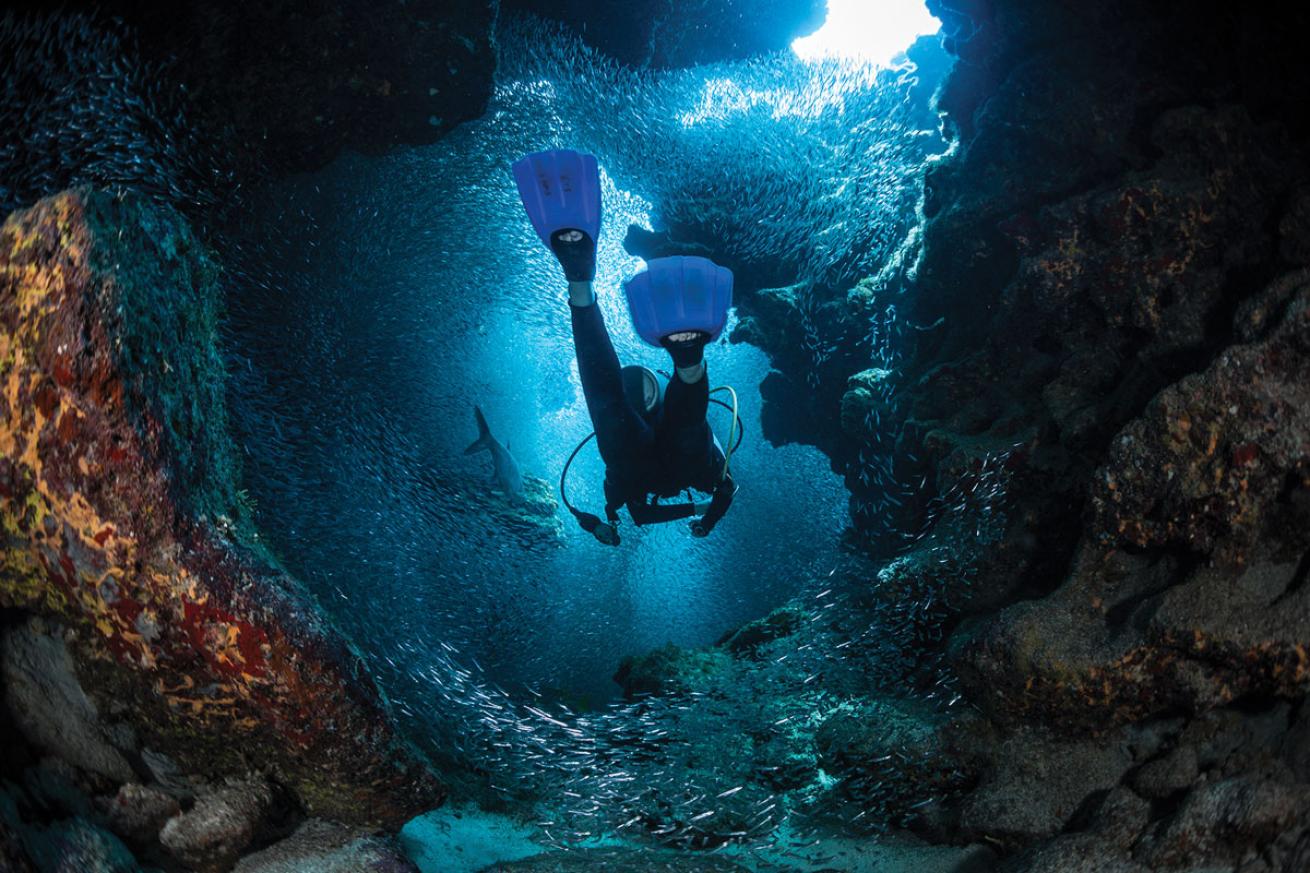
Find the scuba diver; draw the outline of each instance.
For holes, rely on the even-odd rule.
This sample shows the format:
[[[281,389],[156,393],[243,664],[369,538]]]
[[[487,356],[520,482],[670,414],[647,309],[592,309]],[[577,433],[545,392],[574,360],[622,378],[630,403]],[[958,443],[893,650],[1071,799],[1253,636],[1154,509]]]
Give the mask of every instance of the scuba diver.
[[[621,367],[602,317],[593,286],[601,212],[599,175],[596,157],[568,150],[552,150],[526,156],[514,164],[513,172],[522,200],[536,232],[561,264],[566,282],[580,379],[605,471],[606,521],[572,506],[563,492],[567,465],[559,485],[565,503],[583,528],[607,545],[618,545],[617,510],[624,505],[637,526],[691,518],[692,535],[706,537],[727,511],[737,490],[728,464],[734,444],[730,434],[725,454],[706,419],[710,393],[703,348],[722,333],[731,301],[732,271],[699,257],[655,258],[624,286],[634,326],[644,342],[669,352],[674,372],[664,385],[646,366]],[[690,489],[712,495],[708,501],[658,502]],[[738,431],[734,394],[733,430]]]

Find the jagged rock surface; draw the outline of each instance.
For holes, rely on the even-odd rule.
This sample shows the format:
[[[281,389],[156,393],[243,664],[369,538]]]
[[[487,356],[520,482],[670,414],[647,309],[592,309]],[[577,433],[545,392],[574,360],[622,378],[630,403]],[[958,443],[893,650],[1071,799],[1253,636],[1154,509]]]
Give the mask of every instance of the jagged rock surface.
[[[1243,15],[1236,16],[1241,43],[1213,29],[1198,39],[1195,17],[1172,3],[1128,13],[1110,2],[1070,8],[1020,2],[975,4],[943,0],[932,7],[945,18],[959,62],[938,98],[960,142],[926,177],[921,253],[904,301],[914,324],[941,326],[918,335],[902,371],[908,414],[890,420],[927,455],[940,487],[967,460],[1020,447],[1007,492],[1007,534],[980,557],[970,612],[947,645],[965,694],[1001,732],[1001,743],[973,749],[979,782],[961,795],[959,826],[1017,851],[1009,870],[1132,870],[1236,865],[1295,844],[1310,820],[1296,800],[1307,786],[1289,767],[1287,703],[1306,698],[1310,613],[1302,582],[1310,549],[1307,402],[1301,376],[1310,366],[1305,275],[1299,268],[1299,196],[1307,158],[1305,127],[1290,108],[1308,83],[1292,74],[1278,97],[1257,96],[1272,51],[1291,50],[1283,38]],[[1037,728],[1060,734],[1046,749],[1018,742]],[[1044,775],[1001,790],[999,807],[988,798],[1015,773]],[[1114,806],[1094,801],[1107,789],[1120,798]],[[1210,734],[1250,739],[1214,744]],[[853,383],[848,403],[867,402]],[[1095,749],[1119,749],[1102,763]]]

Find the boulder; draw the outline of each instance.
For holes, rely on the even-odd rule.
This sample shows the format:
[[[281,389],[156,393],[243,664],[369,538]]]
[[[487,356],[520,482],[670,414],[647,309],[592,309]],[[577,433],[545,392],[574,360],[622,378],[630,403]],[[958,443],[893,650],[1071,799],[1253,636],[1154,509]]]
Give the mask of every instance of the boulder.
[[[731,664],[732,657],[720,649],[686,649],[670,643],[665,646],[640,655],[628,656],[622,660],[613,678],[623,688],[624,696],[630,699],[643,694],[679,693],[700,690],[711,682]]]
[[[201,792],[190,809],[168,819],[159,833],[159,842],[177,859],[190,868],[207,873],[229,870],[245,849],[267,832],[266,821],[274,810],[275,790],[267,781],[259,777],[252,776],[243,778],[230,778],[220,785],[208,787]]]
[[[1007,737],[996,750],[991,769],[984,774],[979,785],[963,802],[962,825],[969,834],[985,835],[1011,845],[1021,845],[1059,833],[1089,800],[1117,785],[1133,761],[1125,744],[1089,741],[1069,742],[1034,728],[1024,728]]]
[[[132,845],[147,845],[157,842],[164,826],[172,818],[181,814],[182,809],[175,797],[157,786],[129,783],[121,786],[114,797],[106,799],[102,806],[109,828]]]
[[[4,703],[17,727],[32,744],[67,763],[114,783],[131,781],[136,774],[122,751],[116,747],[104,729],[95,706],[82,690],[77,678],[72,657],[56,628],[52,634],[40,619],[33,618],[25,623],[7,628],[0,639],[0,667],[4,680]]]
[[[266,848],[242,857],[233,869],[233,873],[380,873],[417,873],[418,869],[403,853],[394,838],[361,833],[357,830],[319,819],[311,819],[306,821],[290,836]]]
[[[1059,836],[1020,853],[1006,862],[1000,869],[1004,873],[1154,873],[1151,869],[1135,860],[1127,853],[1108,850],[1104,842],[1095,835],[1079,833]]]
[[[11,817],[0,811],[0,859],[8,860],[5,856],[15,859],[15,865],[3,870],[67,871],[81,873],[139,873],[140,868],[127,847],[113,835],[81,816],[40,824],[8,824],[5,820]],[[12,836],[7,841],[4,835],[7,828]]]
[[[1219,862],[1235,864],[1243,859],[1248,849],[1269,845],[1282,833],[1290,828],[1303,829],[1306,823],[1305,811],[1310,805],[1310,786],[1299,784],[1291,785],[1245,777],[1238,777],[1200,786],[1190,792],[1177,812],[1139,841],[1134,854],[1153,868],[1197,866]]]
[[[1178,792],[1190,788],[1199,775],[1196,750],[1190,744],[1176,748],[1161,758],[1147,763],[1134,774],[1132,783],[1135,790],[1144,797],[1155,799],[1165,799]]]

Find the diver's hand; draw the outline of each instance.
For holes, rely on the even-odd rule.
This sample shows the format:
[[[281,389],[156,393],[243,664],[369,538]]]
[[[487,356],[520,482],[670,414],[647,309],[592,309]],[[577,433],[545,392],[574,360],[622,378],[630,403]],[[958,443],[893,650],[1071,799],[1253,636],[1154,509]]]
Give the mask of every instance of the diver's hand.
[[[611,546],[617,546],[620,542],[620,538],[616,527],[612,524],[601,522],[592,532],[594,537],[603,544]]]
[[[692,535],[698,538],[702,538],[708,536],[709,530],[704,524],[701,519],[694,519],[690,524],[690,528]]]

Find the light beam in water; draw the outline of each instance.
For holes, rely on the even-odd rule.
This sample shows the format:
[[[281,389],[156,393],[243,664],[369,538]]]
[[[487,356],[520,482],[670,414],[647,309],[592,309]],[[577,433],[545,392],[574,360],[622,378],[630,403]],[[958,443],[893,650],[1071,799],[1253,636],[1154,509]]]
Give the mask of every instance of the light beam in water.
[[[802,59],[811,60],[832,57],[859,59],[878,66],[887,66],[896,55],[906,50],[918,36],[938,33],[941,23],[928,12],[923,0],[828,0],[828,16],[822,27],[811,35],[797,39],[792,44],[793,51]]]

